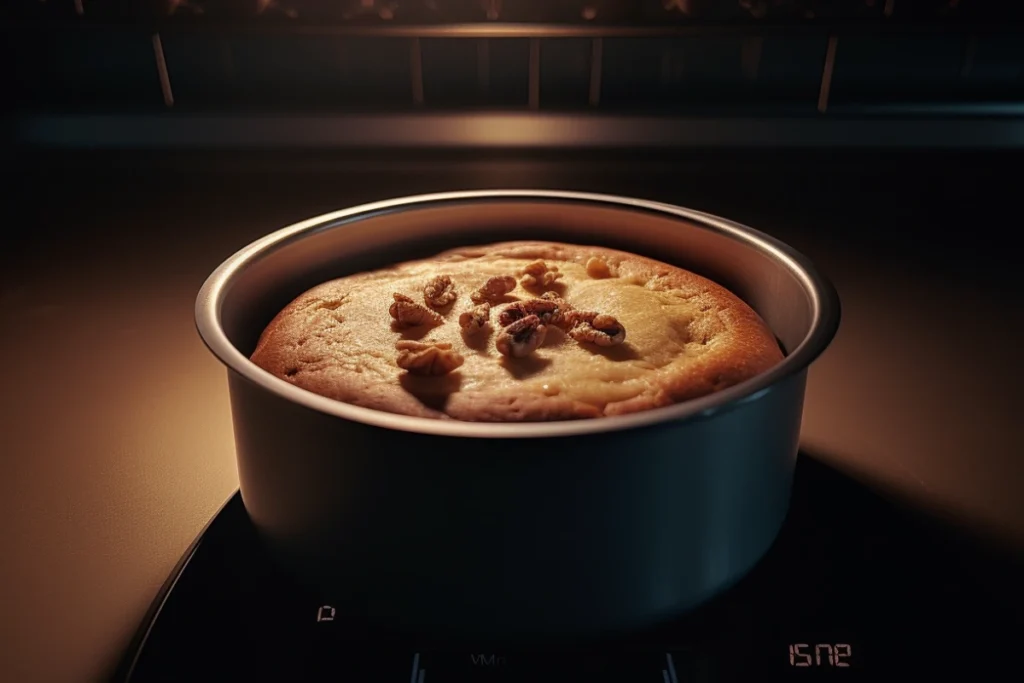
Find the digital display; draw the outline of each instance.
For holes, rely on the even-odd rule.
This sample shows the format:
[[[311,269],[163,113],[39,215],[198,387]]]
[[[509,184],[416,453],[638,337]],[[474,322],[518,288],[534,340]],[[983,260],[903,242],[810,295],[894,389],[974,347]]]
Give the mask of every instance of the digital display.
[[[794,667],[830,667],[847,668],[851,666],[852,656],[852,648],[850,644],[839,643],[835,644],[823,643],[798,643],[789,645],[789,664]]]

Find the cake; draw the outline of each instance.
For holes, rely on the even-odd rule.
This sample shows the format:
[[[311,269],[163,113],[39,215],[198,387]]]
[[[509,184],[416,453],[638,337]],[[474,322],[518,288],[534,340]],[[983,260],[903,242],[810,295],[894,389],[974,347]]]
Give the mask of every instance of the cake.
[[[507,242],[456,249],[428,258],[335,279],[306,291],[280,311],[264,330],[250,359],[260,368],[296,386],[345,403],[410,416],[482,422],[556,421],[620,415],[676,404],[733,386],[768,370],[784,358],[775,337],[755,311],[724,287],[686,270],[640,256],[605,248],[546,242]]]

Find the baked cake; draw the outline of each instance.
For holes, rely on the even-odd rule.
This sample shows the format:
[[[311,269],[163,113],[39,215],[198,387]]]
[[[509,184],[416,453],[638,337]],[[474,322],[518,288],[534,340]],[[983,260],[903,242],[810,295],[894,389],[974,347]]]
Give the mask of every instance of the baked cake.
[[[262,334],[250,360],[263,369],[299,387],[339,401],[388,412],[433,418],[496,422],[569,420],[626,414],[686,401],[735,385],[769,369],[784,357],[773,333],[749,306],[718,284],[685,270],[619,250],[548,242],[509,242],[454,250],[429,258],[329,281],[302,294],[276,316]]]

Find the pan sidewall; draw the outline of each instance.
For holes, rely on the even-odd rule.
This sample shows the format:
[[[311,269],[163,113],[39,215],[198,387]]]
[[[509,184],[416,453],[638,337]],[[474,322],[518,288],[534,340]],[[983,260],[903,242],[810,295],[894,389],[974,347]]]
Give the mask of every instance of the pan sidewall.
[[[230,370],[228,374],[242,497],[249,515],[279,562],[337,602],[351,604],[372,617],[409,626],[498,637],[522,634],[580,635],[650,625],[704,603],[746,575],[771,546],[786,515],[798,446],[806,372],[790,375],[755,398],[709,416],[634,429],[554,439],[479,439],[419,434],[376,427],[319,412],[286,400]]]

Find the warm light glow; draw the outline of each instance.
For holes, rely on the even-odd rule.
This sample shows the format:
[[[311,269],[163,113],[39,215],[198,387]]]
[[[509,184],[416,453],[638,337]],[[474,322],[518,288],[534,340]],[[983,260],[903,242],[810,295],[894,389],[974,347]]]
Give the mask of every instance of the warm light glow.
[[[21,333],[0,337],[0,354],[10,359],[39,359],[39,363],[13,362],[6,367],[0,406],[4,426],[2,451],[12,464],[0,484],[0,534],[10,548],[0,566],[0,581],[19,587],[5,595],[4,612],[19,625],[5,636],[6,646],[24,653],[5,673],[13,680],[71,681],[103,678],[112,656],[119,656],[175,562],[238,484],[233,438],[224,369],[209,354],[194,331],[192,305],[199,278],[170,275],[173,268],[150,267],[144,277],[131,262],[102,264],[105,272],[40,272],[17,289],[6,288],[0,297],[8,319],[20,321]],[[53,642],[60,642],[61,657],[51,657]],[[31,662],[31,670],[18,670],[19,662]]]

